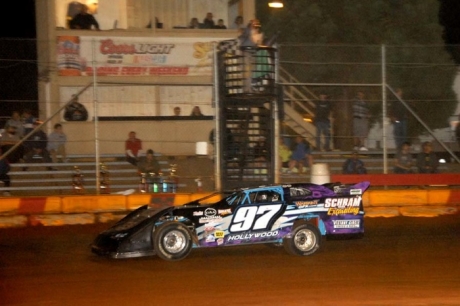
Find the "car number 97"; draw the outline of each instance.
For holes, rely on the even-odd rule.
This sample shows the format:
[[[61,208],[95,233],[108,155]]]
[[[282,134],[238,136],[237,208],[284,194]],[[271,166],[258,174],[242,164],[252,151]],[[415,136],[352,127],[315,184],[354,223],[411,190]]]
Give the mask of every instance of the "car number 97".
[[[281,210],[282,204],[277,204],[273,205],[253,206],[247,206],[241,207],[236,211],[231,225],[229,231],[232,232],[238,232],[250,230],[252,226],[252,230],[261,230],[267,228],[269,223],[276,214]]]

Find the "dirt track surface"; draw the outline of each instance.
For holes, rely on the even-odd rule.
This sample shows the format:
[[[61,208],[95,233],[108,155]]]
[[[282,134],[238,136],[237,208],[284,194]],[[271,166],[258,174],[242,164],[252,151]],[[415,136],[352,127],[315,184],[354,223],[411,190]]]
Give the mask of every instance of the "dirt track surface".
[[[7,305],[438,305],[460,305],[460,215],[449,215],[433,218],[365,218],[365,238],[348,240],[325,240],[321,251],[310,257],[299,257],[288,255],[284,249],[265,245],[193,250],[187,259],[177,262],[167,262],[155,257],[115,260],[92,255],[88,246],[97,233],[106,228],[108,224],[80,226],[42,227],[0,230],[0,305]]]

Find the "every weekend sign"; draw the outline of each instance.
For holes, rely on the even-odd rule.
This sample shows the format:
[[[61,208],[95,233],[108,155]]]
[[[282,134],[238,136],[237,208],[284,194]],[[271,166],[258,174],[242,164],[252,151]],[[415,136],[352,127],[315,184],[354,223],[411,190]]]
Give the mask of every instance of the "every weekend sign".
[[[203,76],[212,74],[213,41],[221,40],[216,38],[148,38],[102,37],[76,36],[58,36],[57,55],[59,76],[92,76],[95,72],[99,76],[157,76],[161,75],[168,76]]]

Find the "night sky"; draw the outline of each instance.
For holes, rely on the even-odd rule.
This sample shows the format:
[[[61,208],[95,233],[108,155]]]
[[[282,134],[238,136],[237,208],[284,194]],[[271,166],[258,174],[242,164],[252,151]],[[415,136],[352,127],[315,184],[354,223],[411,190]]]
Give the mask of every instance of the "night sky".
[[[36,38],[35,23],[35,0],[20,0],[18,1],[9,1],[8,5],[4,6],[3,16],[0,19],[0,37],[17,38]],[[36,0],[41,1],[43,0]]]
[[[43,1],[41,0],[21,0],[19,1],[10,1],[4,11],[3,18],[0,18],[0,38],[36,38],[35,19],[35,1]],[[447,44],[460,45],[460,0],[440,0],[440,5],[439,18],[440,24],[444,27],[443,38]],[[17,81],[9,86],[5,86],[11,79],[12,75],[8,72],[6,75],[0,75],[2,82],[2,89],[0,89],[0,102],[2,106],[0,109],[0,116],[6,116],[10,115],[12,106],[15,109],[19,106],[5,101],[16,98],[21,101],[20,93],[24,91],[17,88],[28,87],[36,81],[36,76],[30,76],[35,79],[24,80],[24,84],[18,84]],[[455,61],[460,65],[460,47],[454,46],[448,49],[451,53]],[[31,100],[30,94],[22,100]],[[3,47],[9,46],[4,42]],[[36,95],[35,90],[31,95]],[[366,0],[357,0],[360,1],[368,1]],[[32,54],[27,57],[36,55]],[[32,97],[33,100],[38,98]],[[7,72],[4,68],[3,72]]]

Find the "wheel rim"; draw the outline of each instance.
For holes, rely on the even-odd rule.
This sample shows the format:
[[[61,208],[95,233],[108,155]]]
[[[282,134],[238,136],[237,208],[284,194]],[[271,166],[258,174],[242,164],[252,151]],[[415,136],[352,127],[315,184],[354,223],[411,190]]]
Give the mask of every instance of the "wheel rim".
[[[183,232],[176,230],[167,233],[163,238],[163,244],[165,249],[170,253],[177,253],[181,251],[186,247],[187,241],[186,237]]]
[[[316,244],[316,237],[313,232],[307,229],[302,229],[295,234],[294,241],[296,248],[302,251],[308,251],[312,249]]]

